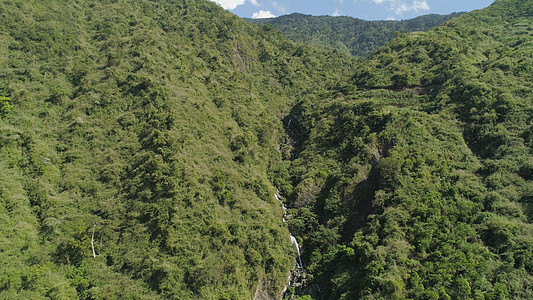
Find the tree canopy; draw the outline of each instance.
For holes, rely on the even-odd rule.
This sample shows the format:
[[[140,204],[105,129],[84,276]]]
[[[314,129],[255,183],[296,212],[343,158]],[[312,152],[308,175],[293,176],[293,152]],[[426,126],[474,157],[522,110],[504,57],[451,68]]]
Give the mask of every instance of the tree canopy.
[[[291,41],[271,25],[251,25],[207,0],[34,1],[6,0],[0,4],[0,189],[0,299],[221,299],[280,298],[296,259],[289,231],[299,240],[306,277],[301,287],[289,287],[286,297],[329,299],[533,299],[533,102],[533,2],[524,0],[498,0],[486,9],[465,14],[427,31],[400,34],[364,59]],[[278,190],[288,208],[285,224],[283,208],[274,196]]]

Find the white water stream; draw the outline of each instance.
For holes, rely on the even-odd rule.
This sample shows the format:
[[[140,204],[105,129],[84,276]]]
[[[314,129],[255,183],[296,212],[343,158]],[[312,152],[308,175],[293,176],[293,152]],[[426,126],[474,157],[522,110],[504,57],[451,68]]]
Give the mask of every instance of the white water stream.
[[[293,248],[297,253],[296,267],[300,269],[304,267],[301,259],[300,252],[300,248],[297,239],[289,231],[291,243]],[[281,199],[278,193],[275,193],[275,198],[279,201],[282,206],[284,212],[283,217],[283,222],[287,223],[286,217],[287,213],[287,209],[285,205]]]
[[[290,235],[290,236],[293,248],[297,251],[297,257],[296,264],[297,268],[303,268],[303,264],[301,260],[300,251],[299,245],[295,237],[291,234]]]

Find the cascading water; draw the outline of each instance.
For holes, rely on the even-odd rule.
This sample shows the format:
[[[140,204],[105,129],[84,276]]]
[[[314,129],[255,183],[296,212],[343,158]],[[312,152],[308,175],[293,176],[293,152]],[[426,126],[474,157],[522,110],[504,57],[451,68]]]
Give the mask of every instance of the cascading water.
[[[308,294],[315,295],[318,299],[322,299],[321,294],[320,288],[317,283],[309,286],[306,284],[307,280],[307,271],[304,267],[302,260],[301,261],[300,248],[297,239],[289,232],[290,239],[293,249],[297,252],[296,267],[291,270],[291,273],[287,279],[287,284],[282,292],[282,299],[286,296],[288,296],[288,292],[291,287],[302,290],[304,294]],[[287,223],[287,209],[282,200],[280,195],[277,192],[274,196],[280,203],[282,207],[284,212],[283,217],[283,222]],[[304,288],[304,290],[300,289]]]
[[[291,234],[290,235],[290,236],[293,247],[297,252],[297,260],[296,262],[297,268],[303,268],[303,264],[301,260],[300,251],[299,245],[295,237]]]
[[[300,252],[300,248],[296,238],[289,231],[292,246],[297,253],[296,267],[299,268],[304,268],[301,258]],[[287,209],[285,205],[281,199],[278,193],[277,194],[276,192],[275,197],[281,204],[284,212],[283,217],[283,222],[287,223],[286,217],[287,213]]]

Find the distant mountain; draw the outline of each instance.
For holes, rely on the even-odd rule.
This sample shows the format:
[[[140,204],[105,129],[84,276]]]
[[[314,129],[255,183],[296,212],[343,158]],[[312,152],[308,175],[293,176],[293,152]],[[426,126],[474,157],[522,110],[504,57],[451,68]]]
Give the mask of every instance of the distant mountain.
[[[308,43],[325,48],[348,52],[356,56],[364,56],[391,40],[394,36],[396,32],[404,33],[416,31],[424,31],[443,23],[450,19],[461,15],[464,13],[454,13],[447,15],[430,14],[407,20],[397,21],[367,21],[351,17],[341,16],[337,17],[327,16],[314,16],[295,13],[274,18],[258,19],[245,19],[246,21],[257,24],[270,24],[282,32],[293,41]]]

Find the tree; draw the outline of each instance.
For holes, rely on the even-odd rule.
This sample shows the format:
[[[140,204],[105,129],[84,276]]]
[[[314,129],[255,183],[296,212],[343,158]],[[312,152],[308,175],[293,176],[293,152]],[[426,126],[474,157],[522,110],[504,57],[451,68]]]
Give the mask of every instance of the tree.
[[[11,111],[13,107],[10,103],[10,99],[6,97],[0,96],[0,117],[4,117],[6,115]]]

